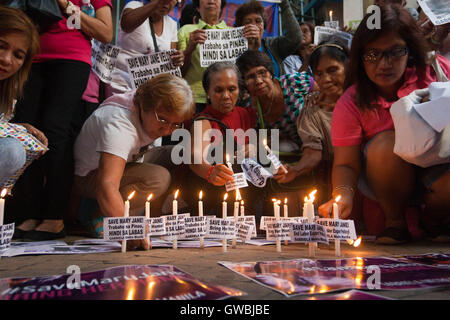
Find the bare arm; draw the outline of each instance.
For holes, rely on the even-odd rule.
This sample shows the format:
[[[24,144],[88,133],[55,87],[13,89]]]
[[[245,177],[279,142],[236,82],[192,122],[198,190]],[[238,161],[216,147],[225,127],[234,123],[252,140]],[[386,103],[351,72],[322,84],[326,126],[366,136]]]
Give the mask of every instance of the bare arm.
[[[117,156],[107,153],[101,153],[99,164],[97,179],[97,193],[96,197],[102,213],[106,216],[116,217],[123,216],[124,212],[124,202],[119,191],[120,186],[120,182],[122,178],[126,163],[125,160]]]
[[[124,10],[120,21],[120,25],[123,31],[127,33],[131,33],[132,32],[149,18],[150,16],[157,7],[160,1],[165,1],[163,0],[155,0],[157,1],[152,1],[141,7],[132,9],[128,8]]]

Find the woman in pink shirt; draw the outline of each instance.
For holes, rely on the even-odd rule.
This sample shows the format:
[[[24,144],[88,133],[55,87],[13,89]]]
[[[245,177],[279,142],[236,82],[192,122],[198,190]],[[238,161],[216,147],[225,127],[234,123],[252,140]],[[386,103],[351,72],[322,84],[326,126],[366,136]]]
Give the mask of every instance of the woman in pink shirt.
[[[423,221],[430,238],[439,241],[449,239],[449,228],[440,223],[450,213],[450,165],[446,164],[421,170],[417,167],[404,161],[393,153],[394,137],[394,126],[389,110],[394,102],[415,90],[428,87],[430,83],[436,81],[436,74],[429,64],[427,56],[427,44],[415,21],[407,11],[398,5],[381,6],[381,29],[369,29],[367,24],[372,15],[367,15],[360,24],[353,38],[347,80],[347,89],[338,101],[333,114],[331,131],[334,150],[334,159],[332,176],[333,190],[333,199],[338,195],[342,196],[339,206],[341,219],[348,218],[352,210],[354,192],[357,185],[364,194],[375,199],[379,204],[385,215],[385,230],[377,235],[377,243],[388,244],[404,243],[410,239],[404,214],[407,206],[413,199],[417,200],[415,193],[419,187],[415,178],[428,178],[423,196],[426,209]],[[320,215],[329,217],[334,199],[318,208]],[[438,60],[445,73],[450,75],[450,62],[439,55]]]
[[[17,229],[23,232],[23,238],[31,240],[47,240],[64,237],[66,233],[63,219],[67,206],[72,184],[73,168],[73,140],[71,122],[87,84],[91,63],[91,38],[107,43],[111,41],[113,33],[110,0],[90,0],[96,12],[94,17],[80,11],[83,0],[58,0],[63,19],[51,25],[48,30],[40,35],[40,43],[41,51],[35,56],[28,81],[24,88],[23,98],[18,101],[15,116],[11,122],[30,123],[44,133],[48,139],[49,151],[42,157],[31,164],[17,182],[11,198],[9,210],[17,219]]]

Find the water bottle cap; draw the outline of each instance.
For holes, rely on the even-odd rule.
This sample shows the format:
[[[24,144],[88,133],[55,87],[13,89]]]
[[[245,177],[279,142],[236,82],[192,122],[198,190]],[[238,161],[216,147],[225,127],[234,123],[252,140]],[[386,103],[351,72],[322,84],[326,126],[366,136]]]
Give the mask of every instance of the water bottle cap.
[[[90,0],[82,0],[83,4],[90,4]]]

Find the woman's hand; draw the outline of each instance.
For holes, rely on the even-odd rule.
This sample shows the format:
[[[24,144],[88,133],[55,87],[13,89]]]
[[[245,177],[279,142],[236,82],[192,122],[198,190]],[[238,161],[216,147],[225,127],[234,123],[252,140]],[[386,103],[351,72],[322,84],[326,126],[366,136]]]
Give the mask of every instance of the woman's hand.
[[[179,50],[175,50],[171,55],[171,59],[174,66],[177,67],[182,66],[184,63],[184,55],[183,51]]]
[[[198,44],[203,44],[207,39],[207,35],[206,30],[200,29],[190,32],[188,45],[186,49],[187,52],[193,52]]]
[[[341,194],[341,198],[338,203],[339,213],[339,219],[347,219],[350,215],[352,211],[353,205],[353,194],[350,192],[346,192]],[[321,205],[318,210],[320,216],[326,218],[332,218],[333,214],[332,210],[335,199],[330,199],[329,201]]]
[[[210,173],[208,181],[214,185],[217,186],[221,186],[225,185],[225,183],[229,181],[233,181],[233,171],[229,169],[226,165],[222,164],[216,164]]]
[[[287,173],[280,167],[277,172],[274,176],[274,179],[279,183],[288,183],[292,181],[297,177],[298,173],[294,168],[288,165],[284,165],[285,167],[288,171]]]
[[[260,28],[256,25],[252,24],[248,24],[244,26],[243,32],[243,36],[248,39],[248,44],[249,48],[254,49],[258,49],[260,45],[261,32]]]
[[[47,147],[48,145],[48,140],[44,133],[33,126],[27,123],[21,123],[19,125],[24,126],[27,131],[27,132],[31,134],[35,137],[43,144]]]

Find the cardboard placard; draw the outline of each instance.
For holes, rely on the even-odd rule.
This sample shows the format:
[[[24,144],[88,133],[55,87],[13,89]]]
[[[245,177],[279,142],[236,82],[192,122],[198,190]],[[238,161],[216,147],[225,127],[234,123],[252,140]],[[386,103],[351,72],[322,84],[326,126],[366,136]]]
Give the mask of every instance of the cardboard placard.
[[[254,215],[251,215],[247,216],[239,216],[238,218],[238,222],[241,223],[245,223],[253,226],[252,237],[257,237],[256,226],[256,219]]]
[[[207,236],[220,239],[231,239],[236,237],[236,228],[234,219],[226,218],[228,219],[216,218],[211,218],[207,220],[208,222],[208,227]]]
[[[290,232],[292,223],[288,221],[284,221],[278,220],[280,221],[273,221],[267,222],[266,227],[266,240],[290,240],[291,236]]]
[[[237,173],[233,175],[234,181],[230,181],[225,184],[226,190],[228,192],[238,189],[247,187],[248,185],[247,180],[244,173]]]
[[[104,228],[103,237],[104,240],[111,240],[115,241],[122,240],[139,240],[145,238],[145,217],[139,216],[133,217],[105,217],[103,220],[103,224]]]
[[[185,235],[185,219],[191,215],[189,214],[178,214],[176,215],[168,215],[164,216],[166,219],[166,233],[163,238],[166,240],[174,240],[183,238]]]
[[[126,59],[127,66],[133,88],[135,89],[148,80],[160,74],[168,73],[172,74],[176,76],[182,77],[181,71],[179,67],[174,66],[171,59],[171,54],[176,50],[167,50],[165,51],[161,51],[146,55],[137,56],[135,57]]]
[[[0,252],[9,248],[11,243],[11,240],[13,236],[15,228],[15,223],[12,223],[4,225],[0,225]]]
[[[274,216],[261,216],[260,225],[260,230],[266,230],[266,226],[268,222],[272,222],[277,220],[276,219]]]
[[[354,240],[357,238],[354,224],[354,220],[345,220],[326,218],[321,218],[316,220],[316,223],[325,227],[327,234],[328,239],[331,240],[337,239],[338,240]]]
[[[339,27],[339,21],[325,21],[324,23],[325,27],[336,29],[340,28]]]
[[[191,217],[186,217],[185,220],[185,233],[183,237],[183,239],[197,239],[201,237],[205,237],[207,232],[207,217],[205,216],[195,216]]]
[[[104,44],[99,41],[94,39],[92,42],[92,54],[91,59],[92,65],[92,69],[97,76],[105,83],[109,83],[113,80],[111,75],[115,67],[117,58],[120,52],[120,48],[110,44]]]
[[[215,62],[224,61],[228,61],[235,62],[238,57],[248,49],[248,40],[243,35],[243,31],[244,27],[237,27],[239,28],[223,29],[210,29],[206,30],[207,36],[205,43],[200,45],[200,63],[201,67],[207,67]]]
[[[149,234],[152,236],[162,236],[166,234],[166,219],[163,215],[163,217],[159,217],[151,218],[147,219],[147,221],[149,229]]]
[[[253,231],[255,228],[253,225],[245,223],[246,222],[238,222],[237,225],[237,237],[242,239],[245,240],[250,240],[252,236],[253,232]]]
[[[306,243],[313,242],[318,242],[327,244],[329,243],[325,227],[314,223],[310,224],[291,224],[290,227],[291,241],[294,242]]]
[[[340,38],[345,42],[347,43],[347,47],[350,48],[352,39],[353,36],[349,33],[342,31],[337,30],[333,28],[318,26],[315,27],[314,38],[314,44],[317,45],[326,40],[331,36]]]

